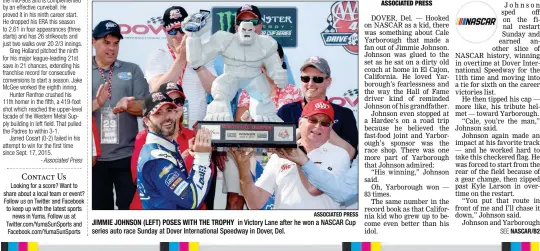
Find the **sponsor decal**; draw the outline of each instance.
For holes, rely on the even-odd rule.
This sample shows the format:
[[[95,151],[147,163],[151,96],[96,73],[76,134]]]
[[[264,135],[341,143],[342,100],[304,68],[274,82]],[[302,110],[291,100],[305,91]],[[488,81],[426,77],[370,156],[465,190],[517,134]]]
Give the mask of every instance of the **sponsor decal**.
[[[119,78],[123,80],[128,80],[132,79],[132,73],[130,72],[120,72],[119,74],[118,72],[118,76],[117,74],[118,78]]]
[[[206,128],[210,131],[212,132],[212,140],[220,140],[221,138],[221,130],[220,125],[201,125],[202,128]]]
[[[284,129],[285,130],[281,130],[278,135],[280,138],[284,139],[288,139],[289,137],[289,135],[288,130]]]
[[[315,104],[315,108],[318,109],[329,109],[330,107],[330,106],[322,102],[319,102]]]
[[[354,89],[350,89],[345,92],[342,96],[337,96],[329,97],[329,102],[333,103],[340,106],[348,108],[352,110],[355,117],[357,117],[358,109],[358,90],[359,89],[355,88]],[[337,120],[333,122],[335,123],[339,122]]]
[[[293,133],[294,128],[292,127],[281,127],[278,126],[274,127],[274,140],[277,141],[289,141],[293,140],[293,136],[294,132]]]
[[[167,82],[167,86],[166,89],[169,90],[179,90],[177,84],[178,83],[173,82],[169,82],[168,84]]]
[[[137,186],[139,193],[140,199],[142,200],[146,200],[150,199],[150,196],[146,194],[146,192],[144,186],[140,180],[138,178],[137,182]]]
[[[248,10],[251,11],[253,10],[250,4],[247,4],[243,5],[240,11],[241,12]]]
[[[281,172],[282,172],[291,168],[293,166],[289,164],[283,164],[280,168]]]
[[[261,35],[265,35],[272,36],[283,47],[297,47],[297,9],[290,7],[259,7],[262,16],[261,19],[263,23],[263,29]],[[235,29],[236,11],[238,7],[216,7],[212,9],[212,34],[220,30],[235,33]]]
[[[487,40],[493,36],[497,28],[497,15],[491,6],[484,2],[477,1],[467,3],[461,7],[456,16],[456,27],[459,35],[465,40],[471,43],[480,43]]]
[[[153,150],[150,152],[151,156],[157,159],[165,159],[173,163],[173,164],[177,164],[178,163],[177,161],[172,155],[165,151],[157,149]]]
[[[314,57],[310,57],[308,61],[308,63],[315,64],[320,63],[320,57],[316,56],[312,56]]]
[[[170,186],[171,189],[174,189],[183,179],[180,177],[178,177]]]
[[[161,178],[165,175],[168,174],[173,167],[173,165],[171,164],[167,166],[162,169],[159,175],[159,178]]]
[[[185,190],[181,195],[181,199],[185,199],[188,194],[188,191],[190,190],[186,189]]]
[[[325,45],[326,46],[342,46],[348,52],[354,55],[358,54],[358,1],[336,1],[330,8],[330,13],[327,19],[328,27],[320,34]]]
[[[180,10],[181,9],[173,9],[175,10],[171,10],[170,13],[170,19],[177,19],[182,17]]]
[[[117,24],[113,22],[107,22],[105,25],[106,29],[108,30],[108,29],[117,27]]]
[[[157,93],[153,93],[152,96],[152,101],[154,102],[161,101],[165,99],[165,96],[160,92],[155,92]]]
[[[165,32],[164,34],[165,29],[162,25],[162,17],[150,17],[146,22],[144,21],[128,23],[122,23],[118,24],[122,35],[123,35],[124,39],[166,39]]]
[[[206,167],[202,166],[199,166],[199,176],[200,174],[198,182],[197,187],[202,190],[204,186],[205,180],[204,182],[204,177],[206,173],[207,170]]]
[[[176,172],[172,173],[171,173],[167,175],[165,182],[166,185],[169,186],[179,177],[179,174]]]
[[[268,136],[268,132],[260,131],[244,131],[228,130],[230,131],[226,131],[225,140],[239,140],[260,141],[265,141],[269,140]]]
[[[181,184],[174,189],[174,193],[178,196],[180,196],[181,193],[185,191],[188,186],[188,183],[184,181]]]

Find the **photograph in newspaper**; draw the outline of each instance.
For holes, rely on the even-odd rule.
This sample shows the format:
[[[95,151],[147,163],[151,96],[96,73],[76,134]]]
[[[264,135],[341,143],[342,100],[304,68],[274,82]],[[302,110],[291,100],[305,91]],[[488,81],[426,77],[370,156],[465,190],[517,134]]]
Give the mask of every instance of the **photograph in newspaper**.
[[[92,168],[92,210],[169,210],[192,209],[204,210],[223,209],[277,210],[282,209],[333,210],[358,209],[358,125],[356,116],[358,111],[358,10],[355,1],[311,3],[219,3],[203,2],[161,3],[139,2],[134,3],[94,2],[92,13],[92,119],[96,122],[93,135],[95,163]],[[302,13],[319,13],[308,20],[299,20]]]

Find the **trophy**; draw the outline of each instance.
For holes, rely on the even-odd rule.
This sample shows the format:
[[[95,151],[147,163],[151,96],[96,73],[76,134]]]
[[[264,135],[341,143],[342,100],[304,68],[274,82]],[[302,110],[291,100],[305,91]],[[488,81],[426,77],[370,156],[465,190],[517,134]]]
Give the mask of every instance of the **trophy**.
[[[253,20],[237,21],[238,30],[235,34],[224,31],[218,31],[210,36],[208,40],[203,43],[200,37],[209,30],[210,11],[202,10],[198,13],[189,15],[182,23],[182,27],[186,35],[186,57],[189,64],[195,69],[212,61],[216,56],[221,55],[224,59],[224,73],[214,80],[211,94],[214,100],[207,106],[207,113],[203,121],[197,123],[197,128],[207,128],[213,132],[212,145],[219,147],[286,148],[296,148],[296,123],[284,123],[277,115],[277,111],[271,97],[271,86],[260,68],[265,67],[268,77],[274,81],[278,88],[285,88],[288,79],[287,72],[283,67],[277,51],[277,42],[272,37],[255,33]],[[254,122],[234,122],[230,104],[236,95],[239,89],[244,89],[250,95],[250,114]]]

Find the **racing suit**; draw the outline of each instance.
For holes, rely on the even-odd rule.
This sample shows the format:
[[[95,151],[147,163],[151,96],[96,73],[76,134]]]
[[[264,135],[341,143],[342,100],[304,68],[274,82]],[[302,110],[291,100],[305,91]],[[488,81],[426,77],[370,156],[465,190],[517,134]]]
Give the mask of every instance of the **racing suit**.
[[[178,144],[174,141],[170,141],[152,132],[149,132],[146,140],[146,144],[142,147],[137,165],[137,186],[140,196],[143,209],[147,210],[150,209],[171,210],[178,209],[198,209],[203,202],[210,188],[210,180],[212,176],[212,170],[210,166],[210,153],[195,153],[193,165],[189,174],[187,173],[185,164],[178,150]]]

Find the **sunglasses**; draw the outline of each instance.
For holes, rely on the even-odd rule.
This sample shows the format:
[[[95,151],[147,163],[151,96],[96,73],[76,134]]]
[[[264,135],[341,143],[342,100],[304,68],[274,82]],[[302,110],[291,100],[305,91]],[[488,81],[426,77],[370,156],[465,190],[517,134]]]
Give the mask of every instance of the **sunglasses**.
[[[166,33],[168,33],[168,35],[174,36],[179,32],[180,34],[184,34],[184,33],[181,27],[177,28],[174,28],[170,30]]]
[[[325,77],[316,76],[312,77],[308,76],[301,76],[300,78],[302,82],[307,83],[309,83],[312,78],[314,80],[312,81],[318,84],[324,83],[323,82],[325,78]]]
[[[183,106],[185,101],[184,98],[180,97],[173,99],[173,102],[177,105]]]
[[[311,125],[312,124],[316,124],[320,123],[321,126],[326,127],[330,127],[332,124],[332,122],[324,120],[319,120],[313,117],[305,117]]]
[[[238,20],[236,21],[236,25],[240,25],[243,22],[250,22],[255,26],[259,24],[260,24],[261,21],[258,19],[252,19],[248,20]]]

